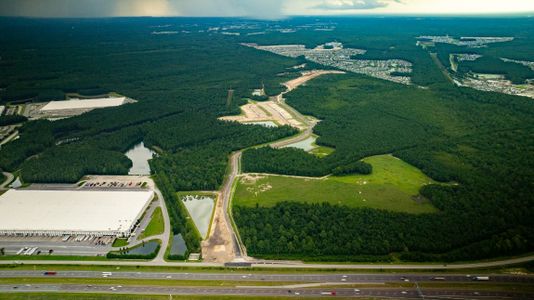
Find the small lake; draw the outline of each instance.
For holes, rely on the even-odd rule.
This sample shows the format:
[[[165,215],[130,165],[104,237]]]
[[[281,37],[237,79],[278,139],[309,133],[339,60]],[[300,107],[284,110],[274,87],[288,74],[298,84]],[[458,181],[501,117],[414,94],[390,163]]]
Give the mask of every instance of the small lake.
[[[156,154],[155,152],[145,146],[142,141],[124,154],[131,160],[133,164],[129,171],[128,175],[150,175],[150,168],[148,160],[152,159],[153,155]]]
[[[194,195],[188,195],[181,198],[183,202],[194,222],[198,230],[203,238],[207,236],[211,219],[212,214],[214,207],[215,202],[213,198],[208,196]]]
[[[288,147],[301,149],[305,151],[310,151],[317,147],[315,144],[317,137],[313,136],[310,136],[310,137],[306,139],[299,142],[294,143],[283,147],[284,148],[288,148]]]
[[[170,255],[173,255],[184,256],[187,250],[187,247],[185,241],[180,233],[173,236],[173,238],[172,243],[170,251]]]
[[[271,128],[278,127],[278,126],[275,122],[271,121],[259,121],[255,122],[248,122],[245,124],[259,125],[265,127]]]
[[[157,241],[149,241],[151,242],[147,242],[142,246],[137,247],[127,252],[128,255],[149,255],[155,252],[155,251],[159,244]]]

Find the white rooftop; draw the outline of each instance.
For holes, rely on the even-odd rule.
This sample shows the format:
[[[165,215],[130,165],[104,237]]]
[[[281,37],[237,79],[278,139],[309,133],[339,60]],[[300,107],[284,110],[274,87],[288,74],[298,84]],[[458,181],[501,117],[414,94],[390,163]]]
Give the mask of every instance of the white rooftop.
[[[59,101],[52,101],[47,104],[41,108],[41,111],[66,110],[71,109],[89,109],[109,107],[119,106],[125,103],[126,97],[112,97],[110,98],[88,99],[75,99]]]
[[[74,190],[16,190],[12,189],[0,196],[0,231],[9,232],[41,232],[45,231],[66,232],[99,232],[103,234],[111,232],[127,232],[135,222],[142,214],[152,199],[153,191],[96,191]]]

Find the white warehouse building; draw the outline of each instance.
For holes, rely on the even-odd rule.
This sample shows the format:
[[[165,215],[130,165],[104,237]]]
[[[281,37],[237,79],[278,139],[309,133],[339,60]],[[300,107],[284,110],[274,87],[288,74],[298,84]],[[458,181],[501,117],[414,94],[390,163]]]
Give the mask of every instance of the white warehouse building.
[[[153,198],[153,190],[121,191],[58,190],[16,190],[12,189],[0,196],[0,235],[26,235],[49,236],[75,235],[111,236],[126,237],[130,235],[136,224],[137,220],[141,217]]]

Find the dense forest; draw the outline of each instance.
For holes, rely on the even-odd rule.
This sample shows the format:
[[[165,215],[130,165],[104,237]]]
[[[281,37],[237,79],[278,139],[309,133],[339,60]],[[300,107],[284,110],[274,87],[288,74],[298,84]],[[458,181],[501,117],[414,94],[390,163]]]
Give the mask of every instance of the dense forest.
[[[239,105],[244,103],[243,97],[250,96],[253,89],[264,87],[268,94],[278,93],[283,89],[278,83],[297,74],[291,73],[282,78],[276,76],[298,61],[274,56],[242,46],[221,36],[210,36],[198,33],[176,37],[152,35],[153,26],[159,24],[160,20],[143,19],[106,21],[100,20],[44,20],[0,19],[3,34],[0,38],[0,68],[1,80],[0,103],[18,103],[63,99],[66,93],[75,93],[87,96],[99,95],[114,91],[134,99],[139,102],[113,108],[93,110],[80,116],[56,121],[30,121],[20,129],[20,138],[4,146],[0,151],[0,168],[9,171],[21,170],[22,179],[26,182],[75,182],[87,174],[126,174],[132,163],[123,153],[141,141],[158,150],[159,156],[150,162],[156,181],[164,196],[171,216],[173,232],[182,234],[190,251],[198,252],[200,237],[174,193],[178,190],[219,189],[227,166],[227,157],[231,151],[295,134],[296,130],[286,127],[268,129],[260,126],[247,126],[216,120],[219,116],[239,113]],[[234,90],[234,96],[228,104],[227,97],[229,88]],[[241,57],[240,64],[236,64],[234,57]],[[40,32],[44,21],[46,30]]]
[[[409,215],[369,209],[351,209],[341,206],[281,203],[272,208],[252,208],[234,207],[234,217],[250,255],[266,257],[288,257],[321,260],[392,260],[457,260],[506,255],[533,250],[533,152],[534,107],[529,99],[454,87],[443,76],[426,51],[415,45],[415,36],[454,33],[461,36],[514,35],[515,42],[479,49],[486,56],[528,60],[533,44],[528,19],[490,19],[470,20],[393,18],[385,20],[335,18],[335,32],[314,31],[315,18],[298,18],[274,22],[258,22],[255,26],[266,30],[264,35],[246,35],[259,28],[239,30],[242,36],[227,36],[206,30],[228,21],[219,19],[173,19],[145,18],[54,20],[0,18],[0,103],[21,103],[64,99],[66,92],[90,96],[114,91],[138,102],[113,108],[95,110],[76,117],[55,121],[28,121],[20,130],[20,138],[3,146],[0,152],[0,168],[9,171],[21,170],[22,179],[28,182],[73,182],[86,174],[126,174],[131,163],[122,153],[141,141],[158,151],[158,157],[150,161],[152,172],[168,206],[174,233],[182,233],[190,251],[198,251],[201,239],[174,193],[178,190],[215,189],[222,183],[230,152],[296,134],[295,130],[287,127],[269,128],[218,121],[219,116],[239,113],[239,107],[254,89],[264,87],[269,96],[284,90],[280,83],[298,75],[291,67],[304,62],[301,58],[288,58],[241,46],[242,41],[266,44],[304,44],[310,47],[337,40],[350,47],[368,50],[361,58],[401,58],[414,63],[411,87],[352,74],[321,77],[286,95],[288,103],[304,114],[312,115],[322,120],[315,128],[318,144],[333,147],[337,150],[323,159],[298,150],[264,148],[246,151],[243,157],[243,169],[248,171],[317,176],[333,173],[372,172],[370,166],[359,162],[364,156],[391,153],[418,167],[434,179],[456,183],[455,187],[428,186],[421,191],[441,212],[433,215]],[[162,24],[167,24],[176,34],[166,35],[151,34]],[[300,28],[292,34],[281,34],[276,31],[283,26]],[[522,76],[516,67],[502,71],[512,76]],[[320,67],[310,63],[306,68]],[[229,90],[234,90],[229,102]]]
[[[5,116],[0,116],[0,126],[4,126],[11,125],[24,122],[27,121],[27,118],[23,116],[19,115],[3,115]]]
[[[333,167],[339,172],[360,168],[359,159],[370,155],[390,153],[418,167],[434,179],[446,182],[455,182],[455,186],[448,188],[437,185],[427,186],[420,192],[440,210],[439,214],[414,215],[365,209],[352,209],[340,206],[301,204],[286,202],[271,208],[258,207],[254,208],[234,207],[234,215],[249,254],[270,258],[277,257],[316,260],[326,259],[342,261],[366,260],[374,255],[377,260],[434,260],[449,261],[491,257],[534,250],[532,235],[534,199],[529,191],[533,191],[534,165],[534,107],[529,99],[493,93],[486,93],[443,85],[429,90],[407,87],[354,75],[320,78],[287,95],[287,102],[298,110],[321,119],[314,131],[320,136],[317,143],[335,147],[336,151],[323,159],[298,151],[290,155],[283,149],[245,151],[243,159],[243,170],[310,176],[310,171],[322,165]],[[293,161],[299,162],[299,169],[293,168]]]

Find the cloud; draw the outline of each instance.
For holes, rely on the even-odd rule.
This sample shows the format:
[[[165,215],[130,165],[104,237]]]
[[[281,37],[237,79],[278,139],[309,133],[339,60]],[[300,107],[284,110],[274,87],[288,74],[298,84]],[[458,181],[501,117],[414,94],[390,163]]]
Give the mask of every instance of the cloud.
[[[282,11],[283,3],[289,0],[0,0],[0,15],[9,16],[52,17],[100,17],[123,16],[175,16],[179,15],[192,16],[240,16],[264,19],[277,19],[283,16]]]
[[[180,12],[184,15],[193,16],[242,16],[263,19],[277,19],[283,17],[282,10],[283,5],[286,0],[175,0],[174,2],[179,12]]]
[[[360,10],[373,9],[380,8],[388,6],[392,2],[402,3],[400,0],[324,0],[323,3],[316,6],[314,8],[326,10]]]

